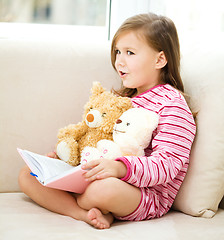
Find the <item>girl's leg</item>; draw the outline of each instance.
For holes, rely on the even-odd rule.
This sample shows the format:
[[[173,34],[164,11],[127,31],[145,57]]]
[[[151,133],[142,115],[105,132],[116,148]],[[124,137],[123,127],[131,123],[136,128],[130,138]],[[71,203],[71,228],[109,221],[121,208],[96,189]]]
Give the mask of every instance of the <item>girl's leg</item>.
[[[92,182],[88,187],[84,194],[80,195],[76,194],[77,200],[67,192],[42,186],[36,179],[36,178],[30,175],[30,170],[26,165],[21,171],[19,177],[19,183],[21,190],[39,205],[51,211],[64,215],[69,216],[75,219],[84,221],[95,227],[100,229],[109,228],[113,221],[113,217],[112,213],[117,216],[126,216],[135,210],[140,202],[141,198],[141,193],[139,189],[116,178],[109,178]]]
[[[90,184],[84,194],[77,196],[77,202],[80,207],[84,209],[90,209],[87,216],[92,221],[92,225],[98,228],[108,228],[113,221],[113,215],[118,216],[126,216],[135,211],[139,204],[141,200],[141,193],[140,189],[125,182],[119,179],[115,178],[105,178],[107,179],[97,180]]]
[[[64,215],[69,216],[78,220],[82,220],[90,224],[92,224],[87,216],[88,212],[78,206],[76,200],[70,193],[63,191],[51,188],[46,187],[40,184],[36,178],[30,175],[30,169],[26,166],[20,171],[19,180],[19,184],[22,191],[27,195],[35,202],[41,206],[51,211]]]

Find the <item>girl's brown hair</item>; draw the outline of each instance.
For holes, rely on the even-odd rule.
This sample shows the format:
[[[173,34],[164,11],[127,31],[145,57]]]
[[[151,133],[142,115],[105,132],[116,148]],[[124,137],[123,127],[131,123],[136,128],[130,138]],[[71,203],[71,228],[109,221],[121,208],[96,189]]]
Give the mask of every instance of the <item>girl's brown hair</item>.
[[[111,61],[114,68],[116,70],[115,66],[116,54],[116,44],[119,38],[122,34],[130,31],[134,31],[142,35],[151,48],[159,52],[163,51],[165,55],[167,60],[167,64],[161,70],[160,82],[169,84],[180,91],[184,93],[184,88],[182,80],[180,74],[180,51],[179,40],[176,28],[173,22],[168,18],[164,16],[159,16],[152,13],[146,14],[140,14],[127,19],[120,27],[115,34],[112,41],[111,50]],[[136,94],[137,90],[122,87],[119,91],[115,92],[122,96],[126,96],[131,97]]]

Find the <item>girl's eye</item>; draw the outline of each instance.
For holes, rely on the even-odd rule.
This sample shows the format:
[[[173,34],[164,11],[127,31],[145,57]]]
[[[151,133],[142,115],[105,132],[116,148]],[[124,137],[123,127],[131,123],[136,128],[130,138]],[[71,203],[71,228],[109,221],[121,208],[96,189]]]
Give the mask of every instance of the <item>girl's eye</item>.
[[[120,50],[116,49],[118,50],[115,50],[116,55],[117,54],[121,54]]]
[[[129,122],[125,125],[129,126],[131,124]]]
[[[106,115],[106,113],[102,113],[102,117],[105,117]]]
[[[134,53],[130,51],[127,51],[127,54],[130,55],[134,55]]]

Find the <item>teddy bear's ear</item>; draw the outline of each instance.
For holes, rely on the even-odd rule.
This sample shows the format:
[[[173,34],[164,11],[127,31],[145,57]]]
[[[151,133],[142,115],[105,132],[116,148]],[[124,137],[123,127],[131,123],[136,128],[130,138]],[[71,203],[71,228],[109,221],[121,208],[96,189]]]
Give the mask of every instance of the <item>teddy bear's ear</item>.
[[[151,125],[151,129],[154,130],[157,128],[159,121],[159,115],[152,111],[147,110],[143,109],[144,110],[146,111],[146,115],[145,115],[147,118],[149,125],[150,127]]]
[[[99,82],[93,82],[93,85],[91,91],[93,96],[96,96],[103,93],[105,90]]]
[[[121,109],[124,111],[128,110],[128,109],[132,108],[132,103],[130,98],[126,97],[119,97],[117,98],[121,100],[119,101],[117,101],[116,105]]]

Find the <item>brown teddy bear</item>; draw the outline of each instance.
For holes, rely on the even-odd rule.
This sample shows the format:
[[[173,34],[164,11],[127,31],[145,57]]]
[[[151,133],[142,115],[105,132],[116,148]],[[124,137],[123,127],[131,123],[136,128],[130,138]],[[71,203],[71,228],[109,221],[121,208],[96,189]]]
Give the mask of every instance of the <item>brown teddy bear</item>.
[[[84,108],[84,113],[83,120],[77,124],[71,124],[59,130],[58,137],[58,142],[56,148],[56,152],[59,158],[64,161],[74,166],[78,165],[80,163],[82,150],[87,146],[96,147],[97,142],[102,139],[113,140],[113,128],[116,121],[122,114],[122,113],[131,108],[132,108],[132,104],[130,98],[123,97],[119,97],[108,91],[103,88],[99,82],[94,82],[91,90],[92,94]]]

